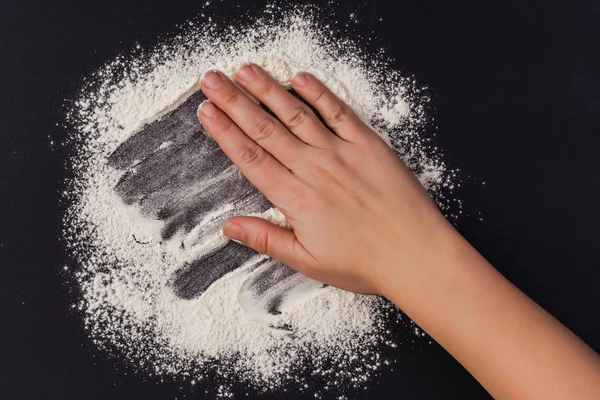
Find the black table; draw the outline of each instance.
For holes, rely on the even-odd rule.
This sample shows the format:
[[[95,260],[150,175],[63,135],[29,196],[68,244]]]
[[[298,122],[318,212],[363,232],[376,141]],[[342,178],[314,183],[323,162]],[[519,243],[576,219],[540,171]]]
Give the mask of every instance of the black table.
[[[387,48],[396,67],[428,86],[433,99],[438,127],[437,143],[445,150],[451,166],[460,168],[464,184],[455,194],[466,202],[466,215],[457,222],[459,230],[508,278],[594,348],[600,350],[600,162],[597,136],[600,132],[600,61],[596,56],[600,53],[600,3],[593,1],[505,1],[501,2],[400,0],[396,1],[346,1],[334,7],[341,16],[353,12],[362,17],[355,30],[368,39],[368,49]],[[72,300],[66,278],[60,272],[66,257],[59,241],[62,209],[59,200],[66,176],[63,120],[65,99],[74,96],[84,77],[136,43],[148,46],[200,11],[231,18],[232,13],[256,14],[266,1],[213,1],[207,8],[199,1],[164,2],[127,0],[95,2],[4,0],[0,8],[0,269],[0,397],[6,399],[89,399],[214,398],[214,392],[171,381],[144,377],[96,350],[85,334],[80,316],[70,308]],[[385,371],[360,398],[384,399],[487,398],[487,394],[470,375],[438,345],[422,340],[398,348],[395,372]],[[292,398],[276,394],[272,398]]]

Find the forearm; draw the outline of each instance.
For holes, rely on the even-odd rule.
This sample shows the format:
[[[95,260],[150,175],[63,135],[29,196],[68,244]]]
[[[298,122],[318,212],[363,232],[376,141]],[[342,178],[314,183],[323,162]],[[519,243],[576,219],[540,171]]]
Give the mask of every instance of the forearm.
[[[439,247],[439,251],[418,268],[397,276],[391,275],[383,292],[450,353],[496,398],[559,399],[600,398],[600,361],[598,355],[566,328],[504,278],[458,234],[449,234],[447,239]]]

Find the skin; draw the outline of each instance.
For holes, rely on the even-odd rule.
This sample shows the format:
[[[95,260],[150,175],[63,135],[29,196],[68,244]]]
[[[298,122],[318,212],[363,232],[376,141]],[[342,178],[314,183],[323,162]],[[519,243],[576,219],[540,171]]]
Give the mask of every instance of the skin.
[[[300,73],[291,81],[293,89],[318,111],[334,135],[308,107],[290,94],[257,65],[247,64],[238,71],[235,81],[274,112],[279,121],[268,114],[246,96],[222,73],[210,70],[203,78],[201,88],[209,100],[199,107],[198,116],[207,131],[242,172],[286,217],[294,230],[283,229],[259,218],[235,217],[226,222],[223,229],[227,236],[276,259],[319,281],[353,292],[382,295],[390,299],[451,354],[497,399],[600,399],[600,357],[581,340],[503,277],[447,222],[418,181],[382,140],[353,113],[351,109],[312,75]]]

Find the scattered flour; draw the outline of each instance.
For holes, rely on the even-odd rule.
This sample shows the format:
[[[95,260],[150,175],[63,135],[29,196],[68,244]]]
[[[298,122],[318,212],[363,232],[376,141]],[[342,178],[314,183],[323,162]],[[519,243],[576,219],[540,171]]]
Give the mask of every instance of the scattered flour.
[[[195,384],[207,378],[209,371],[216,371],[222,382],[241,381],[264,390],[275,390],[291,383],[301,388],[308,387],[308,381],[321,380],[327,387],[363,386],[384,362],[381,355],[382,346],[394,346],[385,327],[386,315],[395,312],[386,301],[374,296],[361,296],[328,287],[288,308],[284,313],[259,319],[244,310],[238,298],[241,286],[261,257],[257,256],[213,284],[201,297],[187,301],[174,295],[167,282],[176,267],[194,252],[205,252],[226,239],[220,235],[199,239],[196,232],[164,242],[157,239],[162,223],[143,217],[136,207],[125,205],[113,189],[122,174],[107,165],[106,160],[116,147],[146,124],[181,103],[198,88],[202,73],[215,68],[230,76],[246,61],[260,64],[284,85],[299,71],[308,71],[321,79],[394,147],[436,199],[453,177],[439,157],[418,134],[424,124],[427,99],[412,82],[389,68],[385,58],[368,58],[353,43],[320,26],[312,10],[302,9],[277,15],[272,10],[250,27],[225,29],[216,24],[190,28],[149,52],[138,51],[127,57],[120,57],[92,75],[67,116],[72,132],[74,178],[65,194],[69,204],[64,231],[81,294],[77,304],[94,344],[130,361],[132,366],[157,375],[175,375]],[[262,216],[280,223],[285,223],[275,209]],[[226,203],[205,218],[211,219],[229,210]],[[161,148],[172,145],[166,141]]]

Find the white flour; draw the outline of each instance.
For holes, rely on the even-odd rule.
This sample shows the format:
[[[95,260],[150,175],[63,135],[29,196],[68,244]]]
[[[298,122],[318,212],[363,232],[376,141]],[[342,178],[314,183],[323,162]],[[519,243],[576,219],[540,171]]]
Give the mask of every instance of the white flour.
[[[378,297],[356,295],[333,288],[308,291],[302,299],[291,299],[281,315],[255,315],[244,308],[238,295],[258,257],[218,280],[198,298],[187,300],[177,298],[168,285],[169,277],[179,265],[193,255],[202,254],[226,240],[221,234],[201,236],[201,228],[232,208],[231,204],[221,204],[194,229],[167,241],[161,241],[158,234],[163,223],[143,216],[135,206],[125,205],[113,189],[122,174],[107,165],[106,158],[125,140],[146,124],[179,104],[198,88],[200,76],[208,69],[218,69],[231,76],[242,63],[257,62],[285,85],[298,71],[308,71],[321,79],[401,153],[406,162],[435,197],[440,188],[449,186],[452,175],[418,135],[425,121],[423,99],[413,84],[388,67],[384,59],[368,59],[353,43],[333,35],[330,30],[320,26],[305,12],[299,10],[278,19],[271,8],[265,18],[247,29],[230,27],[225,35],[217,24],[189,29],[153,51],[117,59],[99,71],[89,80],[68,117],[74,129],[72,143],[78,147],[72,162],[75,176],[67,196],[71,205],[65,219],[65,237],[76,265],[75,272],[82,292],[78,305],[94,343],[112,353],[127,358],[134,367],[159,375],[176,375],[194,383],[203,380],[209,369],[216,370],[224,381],[241,380],[267,391],[291,382],[302,387],[308,379],[320,379],[331,386],[362,385],[384,362],[380,355],[382,346],[392,345],[384,328],[385,316],[391,308]],[[277,219],[278,214],[272,210],[267,217]],[[159,149],[168,148],[173,143],[164,142]]]

